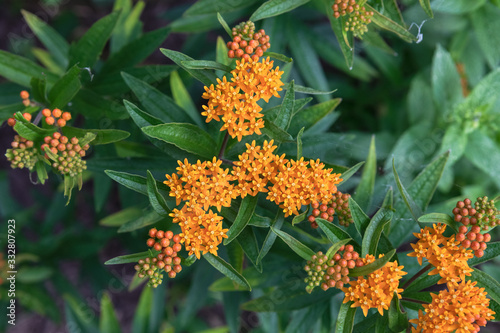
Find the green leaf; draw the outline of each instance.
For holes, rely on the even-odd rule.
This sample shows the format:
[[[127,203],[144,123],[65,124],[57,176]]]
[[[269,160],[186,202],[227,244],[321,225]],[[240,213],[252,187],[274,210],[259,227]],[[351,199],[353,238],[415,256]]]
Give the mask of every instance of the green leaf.
[[[308,87],[298,85],[294,85],[294,88],[295,92],[306,94],[319,95],[330,94],[336,91],[338,90],[336,89],[330,91],[320,90]],[[283,87],[284,91],[290,89],[290,83],[286,83]]]
[[[124,80],[140,101],[141,103],[149,113],[165,122],[190,122],[191,120],[187,115],[185,111],[183,110],[169,97],[150,85],[122,71],[122,76]]]
[[[33,141],[41,139],[46,136],[51,136],[57,129],[42,129],[28,121],[22,116],[21,112],[16,112],[14,116],[16,123],[14,127],[15,131],[22,137],[27,139]]]
[[[49,50],[52,54],[57,63],[61,65],[63,68],[67,68],[68,60],[69,45],[61,35],[53,28],[35,15],[25,10],[21,10],[21,13],[31,29],[40,40],[47,50]]]
[[[370,219],[366,214],[359,206],[356,202],[351,196],[349,199],[349,207],[353,221],[354,221],[356,228],[361,236],[363,237],[368,226],[370,222]]]
[[[232,32],[229,26],[220,13],[217,13],[217,18],[219,22],[229,36],[230,37],[232,38]]]
[[[56,75],[49,73],[42,67],[24,57],[18,56],[2,50],[0,50],[0,76],[2,76],[8,80],[26,87],[30,87],[31,79],[34,77],[42,79],[44,77],[46,78],[48,86],[51,87],[57,79]]]
[[[77,65],[81,68],[86,67],[93,67],[100,55],[113,30],[118,18],[119,12],[113,12],[93,24],[77,43],[71,46],[69,52],[69,62],[70,66]]]
[[[364,161],[357,163],[357,164],[345,171],[341,174],[342,178],[342,181],[338,184],[342,184],[343,183],[353,176],[359,169],[359,168],[365,164],[365,161]]]
[[[271,139],[275,141],[275,143],[279,143],[293,141],[293,137],[286,131],[277,126],[274,122],[265,118],[264,124],[264,128],[260,129],[262,133],[267,136]]]
[[[430,4],[430,0],[419,0],[421,6],[429,17],[431,18],[435,18],[434,17]]]
[[[394,158],[393,159],[393,174],[397,184],[397,186],[402,197],[406,205],[412,216],[415,221],[418,221],[418,219],[423,213],[421,209],[415,202],[412,197],[411,197],[402,183],[397,172],[395,167]]]
[[[58,76],[63,75],[66,69],[66,67],[62,67],[59,63],[56,62],[51,54],[45,50],[40,48],[34,47],[31,50],[31,52],[36,59],[42,66],[46,68],[48,72],[52,72]]]
[[[74,137],[81,138],[85,137],[88,133],[95,135],[95,139],[92,141],[92,145],[100,145],[107,144],[120,141],[125,139],[130,136],[130,133],[122,130],[110,129],[101,130],[95,129],[83,129],[67,126],[62,128],[63,134],[69,137]]]
[[[141,176],[128,173],[110,170],[105,170],[105,173],[112,179],[124,186],[141,194],[148,195],[147,188],[147,179]],[[156,181],[157,187],[162,195],[167,196],[170,190],[168,186],[160,182]]]
[[[153,53],[165,41],[171,30],[169,27],[166,27],[151,31],[132,41],[126,45],[117,52],[111,55],[108,60],[104,64],[99,76],[110,73],[121,71],[125,68],[131,67],[137,65]]]
[[[227,247],[227,251],[229,259],[229,264],[233,267],[240,273],[242,273],[243,267],[244,254],[243,250],[241,246],[238,242],[233,242],[229,244],[228,243]]]
[[[132,324],[132,333],[141,333],[148,332],[149,330],[151,316],[153,303],[153,288],[149,287],[144,287],[137,305]]]
[[[438,44],[433,58],[432,67],[432,74],[431,78],[434,101],[437,107],[437,110],[442,110],[441,112],[445,114],[451,110],[458,103],[463,100],[461,81],[454,62],[450,54],[442,47]]]
[[[177,71],[174,71],[170,76],[170,84],[173,98],[176,104],[180,106],[188,115],[200,128],[204,129],[206,128],[205,124],[201,118],[200,114],[191,97],[180,77]]]
[[[500,242],[492,242],[494,243],[489,243],[488,242],[487,247],[484,251],[484,255],[480,258],[476,257],[471,258],[468,262],[469,266],[474,266],[484,262],[486,262],[500,256]]]
[[[66,308],[66,321],[72,323],[71,328],[75,332],[84,332],[89,333],[94,332],[98,332],[97,325],[94,320],[94,316],[89,316],[87,304],[81,300],[78,300],[75,296],[68,294],[63,294],[63,298],[65,302]]]
[[[251,290],[251,287],[247,280],[231,266],[231,265],[221,258],[210,253],[203,254],[203,256],[211,265],[223,274],[232,280],[240,286],[244,288],[244,290]]]
[[[252,228],[244,228],[236,239],[237,242],[239,243],[247,257],[252,263],[259,272],[262,272],[262,265],[260,262],[256,262],[259,254],[259,250],[256,236]]]
[[[381,208],[372,218],[366,230],[362,240],[362,252],[361,256],[364,257],[368,254],[376,256],[379,240],[383,232],[384,228],[387,223],[390,223],[393,217],[393,212],[385,208]]]
[[[139,218],[143,213],[142,209],[135,207],[129,207],[120,211],[108,216],[104,218],[99,221],[99,225],[110,227],[116,227],[120,226],[125,223],[135,219]]]
[[[332,4],[330,0],[323,0],[324,6],[324,11],[330,22],[331,28],[335,35],[345,59],[346,63],[348,69],[352,69],[354,61],[354,40],[352,34],[347,35],[347,34],[343,28],[341,20],[335,18],[333,14]]]
[[[355,193],[354,198],[359,204],[363,209],[368,210],[371,206],[375,183],[376,171],[377,170],[376,159],[375,136],[373,135],[372,137],[368,154],[359,185],[356,189]]]
[[[274,122],[278,127],[286,131],[290,124],[294,107],[295,99],[294,83],[293,79],[290,83],[289,88],[284,96],[282,104],[279,112],[277,117]]]
[[[313,254],[314,255],[315,254],[312,250],[290,235],[282,231],[271,226],[270,229],[280,237],[293,251],[306,260],[310,260]]]
[[[120,333],[121,329],[112,303],[108,293],[104,293],[101,299],[100,306],[100,313],[99,332],[104,333]]]
[[[329,301],[323,301],[312,305],[308,308],[299,311],[294,314],[291,319],[284,333],[306,332],[317,323],[329,307],[330,303]],[[330,313],[327,314],[330,315]]]
[[[47,171],[45,167],[45,163],[42,161],[37,161],[35,165],[35,169],[37,174],[38,183],[39,182],[42,184],[44,184],[46,179],[48,179],[48,176]]]
[[[232,225],[229,229],[227,233],[227,239],[224,240],[224,245],[226,245],[233,241],[241,232],[245,228],[249,222],[254,213],[257,203],[258,199],[258,195],[255,196],[247,195],[242,201],[236,217]]]
[[[223,71],[228,73],[232,71],[232,68],[223,64],[219,63],[215,61],[201,60],[192,60],[188,61],[181,61],[181,64],[185,67],[183,68],[194,70],[202,69],[219,70]]]
[[[316,218],[316,222],[332,244],[333,243],[334,244],[342,240],[351,238],[349,234],[339,227],[328,221],[321,218]]]
[[[205,69],[193,70],[184,67],[182,63],[184,61],[190,61],[195,60],[188,56],[179,52],[162,48],[159,50],[166,56],[173,61],[179,66],[188,72],[192,76],[196,79],[203,83],[206,87],[216,83],[216,75],[211,71]]]
[[[300,160],[302,157],[302,142],[301,138],[304,131],[304,126],[299,132],[296,138],[297,144],[297,160]]]
[[[401,38],[407,42],[413,42],[417,41],[417,38],[407,30],[407,29],[390,19],[374,9],[374,8],[367,4],[365,4],[366,10],[373,11],[374,15],[372,17],[372,22],[382,28],[393,32]]]
[[[442,223],[447,225],[452,228],[455,232],[458,232],[457,225],[453,218],[448,215],[449,214],[437,213],[430,213],[421,216],[418,218],[418,222],[425,223],[433,223],[431,224],[438,223]]]
[[[473,272],[471,272],[471,276],[466,276],[466,280],[477,281],[477,287],[484,288],[490,298],[494,300],[495,302],[500,303],[500,284],[497,280],[486,273],[475,268],[473,268]]]
[[[335,243],[330,247],[326,253],[326,256],[330,259],[333,257],[342,246],[348,243],[353,239],[349,238],[348,238]]]
[[[296,113],[292,118],[290,126],[288,130],[291,135],[296,135],[301,128],[305,128],[306,130],[310,128],[319,122],[325,117],[333,112],[336,107],[340,104],[341,100],[340,98],[336,98],[325,102],[320,103],[310,107],[304,109]]]
[[[124,106],[112,100],[105,98],[101,95],[91,90],[83,88],[77,94],[72,101],[75,111],[85,116],[85,117],[101,119],[104,117],[109,118],[109,120],[124,119],[129,117]]]
[[[262,245],[262,247],[257,258],[256,263],[260,263],[262,260],[267,254],[276,240],[277,234],[270,229]],[[277,212],[276,216],[272,222],[271,226],[275,229],[273,230],[278,230],[282,227],[284,220],[284,214],[283,212],[280,208]]]
[[[383,257],[375,259],[375,261],[369,264],[360,267],[356,267],[350,270],[349,272],[349,276],[352,277],[366,276],[379,269],[385,266],[386,263],[389,262],[396,252],[395,248],[384,255]]]
[[[64,109],[69,101],[70,102],[80,89],[82,85],[81,84],[79,76],[80,76],[80,69],[75,65],[69,69],[67,73],[56,82],[48,94],[48,99],[50,100],[51,104],[50,103],[51,108],[57,108]]]
[[[189,152],[203,157],[207,159],[211,159],[217,155],[217,143],[211,138],[209,134],[193,124],[171,123],[153,126],[143,127],[142,130],[146,135],[173,144],[179,148]]]
[[[307,206],[306,210],[298,215],[294,216],[294,218],[292,220],[292,226],[294,226],[299,223],[303,221],[306,217],[309,211],[310,206]]]
[[[150,203],[154,210],[159,214],[163,216],[167,216],[171,213],[171,209],[168,206],[164,197],[160,194],[158,190],[156,181],[150,171],[148,169],[147,174],[147,190]]]
[[[500,60],[500,39],[498,34],[490,34],[491,31],[500,31],[500,23],[498,19],[500,13],[500,9],[495,7],[491,4],[487,4],[471,13],[471,18],[477,40],[488,62],[489,66],[493,69],[497,67]]]
[[[262,4],[252,15],[249,20],[254,22],[256,21],[275,16],[288,12],[296,8],[309,2],[311,0],[269,0]]]
[[[408,319],[408,315],[406,312],[402,312],[397,292],[394,293],[389,309],[388,318],[389,325],[389,329],[394,332],[400,332],[407,329],[409,324]]]
[[[249,7],[257,0],[200,0],[192,5],[183,15],[186,16],[190,16],[208,14],[229,12]]]
[[[286,56],[285,55],[273,52],[266,51],[265,53],[264,51],[263,57],[270,57],[277,60],[287,63],[292,63],[293,61],[293,59]]]
[[[26,266],[22,266],[18,271],[16,277],[16,282],[27,283],[41,283],[48,278],[54,273],[53,269],[47,266],[38,266],[32,267]]]
[[[444,153],[435,159],[423,170],[419,174],[412,182],[409,186],[407,191],[421,211],[425,211],[434,193],[442,173],[448,157],[448,153]],[[399,222],[396,224],[391,225],[391,230],[388,236],[393,241],[393,245],[397,247],[411,237],[412,228],[403,218],[405,215],[403,209],[405,204],[400,201],[395,204],[395,211],[394,220]]]
[[[465,0],[455,0],[452,2],[445,0],[434,0],[432,4],[433,9],[438,12],[457,14],[461,14],[465,13],[470,12],[482,6],[487,0],[477,0],[473,1]]]
[[[164,217],[160,215],[154,210],[150,210],[147,212],[143,213],[143,215],[137,219],[127,222],[120,226],[120,228],[116,231],[119,233],[129,232],[137,230],[164,220]]]
[[[354,325],[354,320],[355,314],[357,310],[357,307],[350,307],[354,302],[350,301],[346,303],[343,303],[340,307],[335,327],[335,333],[351,333],[353,329]]]
[[[47,103],[46,92],[46,82],[45,78],[42,78],[42,79],[34,77],[35,78],[32,78],[30,83],[31,87],[31,93],[30,97],[35,100],[39,102],[45,104],[49,104]]]

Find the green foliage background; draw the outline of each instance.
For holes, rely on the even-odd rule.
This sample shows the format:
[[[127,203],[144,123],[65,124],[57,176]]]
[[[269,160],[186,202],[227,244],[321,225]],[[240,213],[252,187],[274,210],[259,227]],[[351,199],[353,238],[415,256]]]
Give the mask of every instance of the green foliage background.
[[[410,249],[403,245],[420,229],[414,220],[425,213],[450,213],[457,200],[487,195],[493,199],[500,191],[500,3],[497,0],[372,0],[367,2],[377,13],[362,40],[344,36],[338,21],[332,18],[331,1],[201,1],[194,3],[174,2],[162,8],[159,4],[118,0],[113,4],[96,1],[92,4],[101,13],[109,14],[80,28],[68,3],[42,2],[37,13],[55,5],[59,12],[48,20],[24,10],[25,29],[36,36],[11,38],[5,50],[0,50],[0,121],[23,109],[18,96],[20,90],[29,89],[32,98],[51,107],[65,107],[77,120],[64,133],[83,137],[88,131],[96,135],[82,190],[66,205],[63,180],[50,173],[48,184],[32,186],[27,172],[9,170],[6,162],[0,172],[0,213],[3,221],[14,217],[18,252],[17,298],[22,306],[20,313],[35,312],[71,332],[364,332],[388,327],[371,313],[367,320],[341,305],[342,296],[336,291],[305,293],[303,259],[310,250],[326,249],[332,243],[355,235],[363,253],[399,248],[397,259],[412,276],[420,268],[402,253]],[[322,222],[317,232],[308,223],[290,224],[274,206],[259,198],[255,211],[239,216],[238,207],[255,207],[257,203],[243,200],[221,215],[240,226],[235,241],[222,248],[221,257],[231,265],[210,256],[189,266],[186,264],[180,276],[154,290],[142,287],[131,265],[104,265],[137,261],[145,249],[146,227],[174,228],[166,214],[175,206],[162,182],[166,173],[174,173],[177,159],[209,159],[216,154],[224,137],[215,123],[206,124],[200,115],[202,86],[214,81],[230,64],[224,47],[229,38],[221,23],[221,17],[231,26],[251,17],[271,38],[271,51],[280,55],[275,62],[285,71],[286,81],[295,83],[266,106],[266,124],[283,124],[277,115],[280,109],[292,116],[289,126],[267,126],[263,134],[281,143],[280,154],[320,159],[346,175],[339,189],[352,194],[357,224],[345,232]],[[499,282],[498,243],[490,245],[484,259],[474,263]],[[421,290],[436,283],[436,279],[418,280],[406,293],[414,297],[429,298]],[[225,157],[235,159],[245,146],[231,139]],[[170,22],[146,30],[146,17]],[[11,142],[14,133],[4,124],[1,129],[3,142]],[[402,302],[411,318],[419,308]],[[28,135],[39,135],[20,123],[19,128]],[[7,235],[0,229],[2,248]],[[225,278],[211,264],[234,279]],[[486,285],[492,281],[476,273]],[[498,230],[492,231],[493,240],[498,240]],[[294,239],[307,247],[293,246]],[[495,331],[494,322],[484,330]],[[21,8],[8,7],[13,14]]]

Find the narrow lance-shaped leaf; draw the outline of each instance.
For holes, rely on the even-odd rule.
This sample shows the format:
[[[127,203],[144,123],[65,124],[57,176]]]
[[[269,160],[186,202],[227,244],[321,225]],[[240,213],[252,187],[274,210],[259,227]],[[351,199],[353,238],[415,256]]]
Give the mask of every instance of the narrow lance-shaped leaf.
[[[330,241],[330,242],[335,244],[336,243],[342,240],[351,238],[349,234],[342,229],[330,222],[321,218],[316,218],[316,222],[327,237]]]
[[[152,209],[150,209],[140,217],[136,219],[123,224],[117,231],[118,233],[122,233],[134,231],[159,222],[165,218]]]
[[[99,332],[104,333],[120,333],[121,331],[119,323],[110,298],[108,294],[104,293],[101,299],[100,306],[100,313]]]
[[[185,68],[190,69],[195,69],[193,70],[201,69],[220,70],[228,73],[232,71],[232,68],[226,65],[219,63],[215,61],[201,60],[192,60],[188,61],[181,61],[181,63]]]
[[[167,216],[171,213],[171,209],[168,206],[165,199],[159,192],[157,186],[156,181],[150,171],[148,169],[147,174],[147,190],[150,203],[154,210],[159,214],[163,216]]]
[[[326,256],[330,259],[335,255],[342,246],[346,244],[352,240],[350,237],[349,239],[345,239],[333,244],[328,250],[326,253]]]
[[[289,127],[292,116],[295,100],[294,81],[292,80],[283,100],[279,113],[277,117],[274,122],[278,127],[286,131]]]
[[[354,40],[351,33],[349,36],[351,38],[344,38],[346,33],[343,28],[341,20],[335,18],[333,13],[332,4],[330,0],[323,0],[324,7],[324,11],[330,22],[331,28],[334,33],[339,44],[341,50],[346,62],[347,68],[352,69],[354,61]]]
[[[393,212],[382,207],[374,216],[371,220],[369,224],[363,237],[362,244],[362,257],[364,257],[368,254],[376,255],[378,243],[384,229],[384,226],[391,221],[393,216]]]
[[[351,333],[353,329],[354,325],[354,319],[357,307],[350,307],[354,302],[350,301],[346,303],[343,303],[340,307],[335,327],[335,333]]]
[[[353,176],[359,169],[359,168],[365,164],[365,161],[363,161],[358,163],[341,174],[342,180],[340,184],[343,183]]]
[[[111,170],[105,170],[105,173],[111,178],[122,185],[137,192],[142,194],[147,195],[147,179],[144,177],[138,175],[122,172]],[[162,194],[168,196],[169,191],[170,191],[169,187],[164,184],[160,182],[156,181],[158,189],[160,190]]]
[[[217,18],[219,22],[229,36],[230,37],[232,38],[232,32],[229,26],[220,13],[217,13]]]
[[[433,14],[430,4],[430,0],[419,0],[421,6],[429,17],[432,18],[434,17]]]
[[[247,195],[242,201],[236,217],[232,225],[229,229],[227,233],[227,239],[224,240],[224,245],[226,245],[233,241],[241,232],[247,225],[251,218],[255,210],[257,203],[258,199],[258,195],[255,196]]]
[[[290,11],[300,6],[305,4],[311,0],[269,0],[264,3],[254,12],[250,18],[250,21],[257,21],[266,18],[276,16],[283,13]]]
[[[251,287],[247,280],[233,267],[223,259],[210,253],[207,253],[203,255],[206,260],[215,268],[223,274],[235,282],[246,290],[251,290]]]
[[[349,201],[349,207],[353,221],[354,221],[356,228],[361,236],[363,237],[368,226],[370,222],[370,219],[366,214],[359,206],[356,202],[351,196],[348,201]]]
[[[292,250],[304,259],[309,261],[314,254],[312,250],[302,243],[290,235],[280,230],[270,227],[272,231],[278,235]]]
[[[197,109],[193,101],[180,77],[177,71],[174,71],[170,76],[170,84],[174,101],[184,110],[185,110],[188,115],[200,128],[205,129],[206,127],[205,123],[202,120],[200,114]]]
[[[49,92],[48,97],[51,102],[51,108],[65,108],[66,104],[71,101],[73,97],[77,94],[81,87],[81,83],[79,77],[81,69],[76,65],[69,69],[67,73],[57,81]]]
[[[465,280],[477,281],[477,287],[484,288],[490,298],[492,298],[495,302],[500,303],[500,283],[494,278],[488,274],[473,267],[473,272],[471,272],[471,276],[467,276]]]
[[[133,319],[132,326],[132,333],[139,333],[148,332],[150,317],[151,312],[152,314],[153,298],[153,288],[144,288],[142,292],[138,303],[136,309]]]
[[[69,137],[74,137],[83,138],[86,134],[91,134],[95,136],[95,138],[92,142],[93,145],[100,145],[107,144],[120,141],[125,139],[130,136],[130,133],[122,130],[110,129],[99,130],[97,129],[83,129],[72,127],[66,126],[61,129],[65,135]]]
[[[50,87],[57,81],[58,77],[51,73],[47,73],[46,69],[36,64],[29,59],[0,50],[0,75],[8,80],[26,87],[30,86],[31,79],[34,77],[41,78],[45,76],[47,80],[47,85]]]
[[[375,140],[375,136],[372,137],[368,154],[361,179],[359,184],[355,192],[354,198],[359,205],[364,209],[367,210],[370,208],[375,184],[376,170],[376,155]]]
[[[408,319],[408,315],[406,312],[402,312],[400,305],[399,298],[397,292],[394,293],[389,309],[388,317],[389,327],[392,332],[400,332],[406,329],[409,324]]]
[[[377,25],[382,28],[393,32],[404,40],[408,42],[412,42],[417,41],[417,38],[412,34],[405,28],[400,25],[382,14],[366,3],[365,6],[368,11],[373,11],[374,15],[372,17],[372,21]]]
[[[400,179],[395,166],[394,159],[393,160],[393,173],[400,193],[407,207],[415,221],[418,221],[418,219],[423,213],[419,206],[416,204],[412,197],[411,197],[402,183]]]
[[[454,221],[452,217],[447,214],[439,213],[431,213],[420,216],[418,219],[418,222],[423,223],[428,223],[432,224],[437,223],[442,223],[447,225],[453,229],[453,230],[458,231],[457,227],[457,223]]]
[[[186,55],[176,51],[161,48],[160,51],[166,56],[173,61],[179,66],[184,69],[189,73],[195,78],[201,82],[206,86],[209,86],[216,83],[216,78],[217,78],[213,72],[205,69],[201,69],[195,70],[184,67],[182,63],[184,61],[191,61],[196,60]]]
[[[257,264],[258,262],[259,264],[269,251],[272,246],[276,240],[277,234],[270,229],[263,243],[262,247],[260,251],[257,260]],[[274,230],[278,230],[282,227],[284,220],[284,214],[281,209],[279,209],[274,220],[273,219],[272,225]]]
[[[143,259],[147,257],[151,257],[152,254],[155,255],[159,252],[155,251],[151,252],[149,251],[145,251],[143,252],[126,255],[120,256],[107,260],[104,264],[107,265],[124,264],[129,263],[134,263],[139,261],[137,260]]]
[[[55,129],[43,129],[27,121],[20,112],[16,112],[14,116],[16,123],[14,127],[15,131],[21,136],[29,140],[33,141],[41,139],[46,136],[51,136]]]
[[[384,255],[383,257],[375,259],[375,261],[369,264],[360,267],[356,267],[350,270],[349,272],[349,276],[353,277],[364,276],[368,275],[377,270],[383,267],[388,262],[389,262],[396,252],[395,248]]]

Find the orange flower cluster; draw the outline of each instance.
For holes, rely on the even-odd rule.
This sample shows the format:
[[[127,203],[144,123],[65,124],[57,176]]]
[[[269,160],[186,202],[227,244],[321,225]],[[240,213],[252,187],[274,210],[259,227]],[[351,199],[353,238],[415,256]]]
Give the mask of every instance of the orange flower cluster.
[[[225,77],[221,80],[217,79],[217,86],[211,85],[205,88],[202,98],[209,100],[207,106],[204,105],[202,115],[207,117],[205,122],[209,122],[213,119],[220,122],[220,116],[225,124],[221,127],[221,131],[228,130],[229,135],[233,138],[237,137],[240,142],[242,137],[256,133],[261,134],[260,129],[264,127],[263,114],[259,112],[263,109],[257,103],[261,98],[267,103],[272,96],[279,97],[279,93],[283,84],[280,79],[284,71],[279,71],[279,67],[273,68],[273,61],[269,61],[269,57],[260,62],[250,59],[246,61],[244,59],[236,62],[236,67],[231,73],[233,77],[229,83]]]
[[[483,289],[475,286],[477,282],[468,281],[462,282],[458,285],[448,284],[448,290],[441,290],[438,295],[431,293],[432,301],[429,305],[423,305],[426,315],[420,309],[418,319],[409,320],[418,327],[412,327],[412,332],[435,333],[448,332],[465,333],[478,332],[481,326],[485,326],[487,321],[494,319],[493,314],[496,314],[488,308],[490,300],[486,297],[487,293]]]
[[[198,206],[189,207],[186,203],[181,210],[174,209],[170,216],[173,217],[173,222],[180,225],[182,232],[179,236],[181,237],[181,241],[190,255],[194,253],[199,260],[201,251],[204,254],[209,252],[217,256],[218,245],[222,242],[223,238],[227,238],[226,233],[229,229],[223,229],[222,222],[222,217],[211,211],[206,212]]]
[[[383,315],[383,309],[388,310],[395,291],[401,299],[400,293],[404,290],[399,288],[399,280],[408,273],[402,270],[404,266],[398,266],[398,262],[388,262],[381,268],[373,272],[366,278],[360,277],[355,281],[350,282],[351,286],[347,288],[342,288],[345,294],[344,303],[351,301],[355,302],[350,307],[361,307],[366,318],[369,308],[377,308],[380,314]],[[375,261],[374,255],[367,255],[363,260],[365,265]],[[383,257],[382,253],[379,257]]]
[[[411,257],[417,257],[419,264],[422,265],[422,259],[426,258],[431,265],[436,268],[428,274],[430,275],[438,274],[442,277],[437,284],[448,283],[457,284],[468,276],[472,270],[467,264],[467,260],[473,257],[472,250],[467,250],[455,239],[455,235],[448,237],[442,236],[446,228],[445,224],[434,224],[432,228],[426,227],[419,233],[413,233],[420,240],[415,244],[411,244],[415,252],[407,254]]]

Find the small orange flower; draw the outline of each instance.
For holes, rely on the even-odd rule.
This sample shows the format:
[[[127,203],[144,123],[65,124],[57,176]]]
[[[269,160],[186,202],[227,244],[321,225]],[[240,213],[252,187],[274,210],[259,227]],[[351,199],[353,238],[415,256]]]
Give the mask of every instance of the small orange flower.
[[[448,283],[452,283],[456,284],[465,279],[465,276],[470,276],[472,269],[467,265],[467,260],[473,257],[472,250],[467,250],[460,245],[460,242],[455,239],[455,235],[448,237],[442,236],[447,226],[443,224],[434,224],[432,228],[426,227],[419,233],[413,233],[420,240],[415,244],[411,244],[415,252],[407,254],[411,257],[417,257],[419,264],[422,265],[422,259],[426,258],[430,264],[436,268],[429,273],[429,275],[434,275],[438,274],[442,277],[437,284]]]
[[[490,300],[486,297],[487,293],[481,288],[476,287],[477,282],[467,281],[457,284],[448,284],[448,290],[441,290],[438,295],[431,293],[432,299],[431,304],[423,305],[425,314],[420,309],[418,319],[409,320],[418,327],[412,327],[412,332],[434,333],[447,332],[465,333],[478,332],[481,326],[485,326],[488,320],[492,320],[495,313],[489,309],[489,304]]]
[[[366,278],[360,277],[355,281],[350,282],[351,286],[346,288],[342,288],[345,294],[344,303],[351,301],[355,302],[350,307],[361,307],[366,317],[370,308],[377,308],[380,314],[383,315],[383,309],[388,310],[395,291],[400,299],[401,297],[400,293],[404,290],[399,288],[399,280],[408,273],[402,270],[404,266],[398,266],[398,262],[388,262],[381,268],[373,272]],[[365,265],[375,261],[374,255],[367,255],[363,260]],[[383,253],[379,257],[383,257]]]

